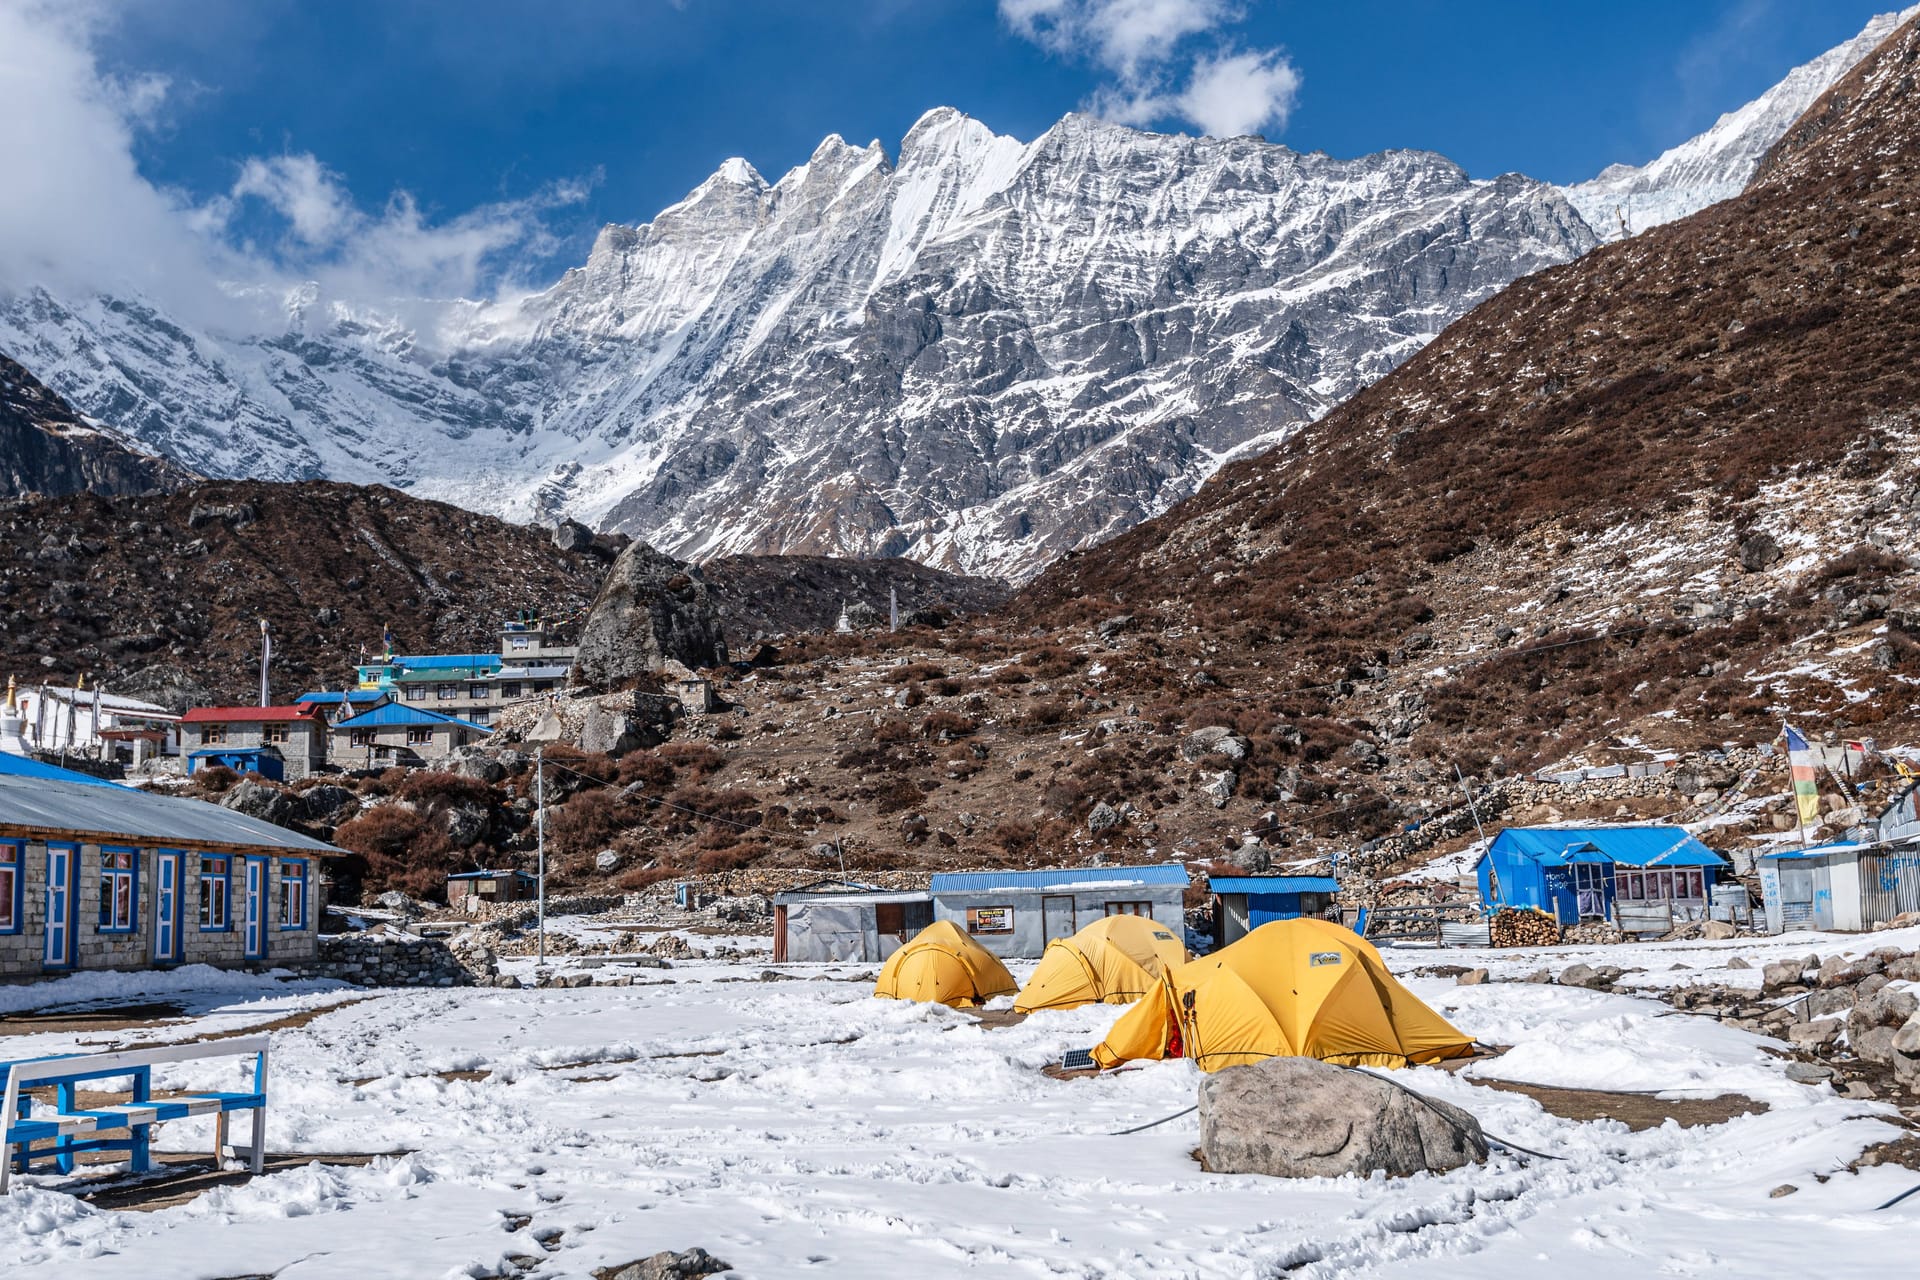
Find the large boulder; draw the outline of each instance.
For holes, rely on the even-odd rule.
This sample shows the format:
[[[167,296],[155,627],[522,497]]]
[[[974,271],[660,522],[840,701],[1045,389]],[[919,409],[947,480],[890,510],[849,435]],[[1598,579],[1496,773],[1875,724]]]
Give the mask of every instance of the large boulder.
[[[281,787],[247,778],[238,782],[221,795],[217,803],[226,808],[276,825],[289,827],[308,818],[308,805],[302,798]]]
[[[1487,1160],[1489,1146],[1478,1122],[1469,1113],[1439,1100],[1417,1098],[1389,1081],[1308,1058],[1278,1057],[1254,1064],[1228,1068],[1205,1079],[1199,1090],[1201,1146],[1209,1169],[1217,1173],[1254,1173],[1280,1177],[1330,1177],[1344,1174],[1406,1176],[1425,1171],[1442,1172]]]
[[[598,1269],[593,1274],[596,1280],[696,1280],[730,1270],[729,1264],[714,1257],[701,1247],[681,1252],[665,1251],[634,1262]]]
[[[670,658],[695,669],[725,664],[727,652],[718,615],[699,569],[660,553],[644,542],[634,542],[615,559],[584,623],[572,672],[574,683],[590,688],[611,689],[655,673]]]
[[[1909,1090],[1920,1090],[1920,1013],[1910,1018],[1895,1032],[1890,1046],[1894,1073],[1897,1080]]]

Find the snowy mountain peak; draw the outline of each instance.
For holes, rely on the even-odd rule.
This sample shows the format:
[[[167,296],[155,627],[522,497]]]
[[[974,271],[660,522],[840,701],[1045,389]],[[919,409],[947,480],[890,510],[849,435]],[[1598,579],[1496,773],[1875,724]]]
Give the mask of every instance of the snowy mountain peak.
[[[211,475],[377,481],[520,519],[567,514],[635,533],[682,557],[751,551],[910,555],[938,566],[1024,578],[1067,550],[1106,538],[1192,494],[1228,457],[1273,446],[1413,355],[1451,322],[1519,277],[1592,249],[1607,201],[1632,188],[1636,210],[1688,204],[1746,175],[1806,103],[1892,26],[1890,17],[1645,169],[1615,169],[1568,193],[1517,174],[1475,182],[1445,156],[1405,149],[1344,160],[1260,141],[1154,134],[1074,113],[1026,144],[947,106],[921,115],[896,153],[831,135],[773,184],[737,157],[646,223],[603,227],[585,261],[543,292],[509,302],[368,307],[308,291],[285,296],[274,332],[236,338],[201,332],[136,297],[60,297],[25,280],[0,305],[0,345],[84,411]]]
[[[1742,192],[1769,148],[1814,101],[1906,21],[1920,13],[1920,4],[1902,11],[1874,16],[1857,36],[1793,70],[1761,97],[1723,115],[1705,132],[1665,152],[1644,166],[1611,165],[1591,180],[1564,189],[1568,199],[1601,238],[1609,241],[1678,219]]]

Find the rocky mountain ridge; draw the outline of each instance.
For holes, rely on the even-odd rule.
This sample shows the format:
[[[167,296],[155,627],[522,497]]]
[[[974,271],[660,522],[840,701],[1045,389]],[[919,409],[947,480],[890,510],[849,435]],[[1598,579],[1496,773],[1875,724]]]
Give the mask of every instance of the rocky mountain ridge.
[[[1507,771],[1613,748],[1691,747],[1773,737],[1784,718],[1816,734],[1910,742],[1920,725],[1920,382],[1912,373],[1920,342],[1909,219],[1920,194],[1920,104],[1910,69],[1920,58],[1920,22],[1908,20],[1789,127],[1743,195],[1517,283],[1391,374],[1270,455],[1226,467],[1198,496],[1161,518],[1055,567],[1013,605],[1013,618],[1095,620],[1118,611],[1204,640],[1199,658],[1210,680],[1270,712],[1338,716],[1387,754]]]
[[[1579,256],[1616,230],[1611,206],[1633,191],[1635,227],[1735,191],[1804,99],[1840,74],[1876,26],[1643,170],[1560,191],[1516,174],[1477,182],[1439,155],[1401,150],[1344,160],[1260,142],[1152,135],[1072,115],[1027,144],[944,107],[922,117],[893,154],[829,136],[806,162],[771,182],[737,159],[644,225],[606,227],[582,266],[536,296],[500,303],[372,303],[256,283],[239,285],[247,319],[196,325],[139,296],[58,296],[27,281],[0,281],[0,344],[89,414],[210,475],[381,483],[521,520],[570,513],[692,559],[744,552],[910,557],[935,566],[1017,579],[1170,507],[1226,461],[1272,446],[1400,363],[1508,281]]]
[[[17,363],[0,354],[0,494],[13,497],[90,491],[107,494],[141,494],[179,488],[199,478],[185,468],[154,454],[113,428],[86,420]]]

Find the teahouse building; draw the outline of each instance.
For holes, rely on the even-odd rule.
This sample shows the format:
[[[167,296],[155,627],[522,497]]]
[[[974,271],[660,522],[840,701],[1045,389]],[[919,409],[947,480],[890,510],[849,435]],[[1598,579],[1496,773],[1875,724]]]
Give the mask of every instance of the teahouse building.
[[[440,760],[462,747],[489,736],[487,727],[429,709],[389,701],[371,710],[339,721],[331,727],[333,762],[343,768],[374,768],[397,765],[418,765]]]
[[[1610,919],[1633,932],[1652,928],[1656,916],[1666,924],[1707,919],[1715,880],[1730,868],[1724,859],[1680,827],[1667,824],[1581,827],[1515,827],[1502,830],[1474,866],[1482,902],[1490,911],[1508,906],[1538,908],[1567,925]]]
[[[1051,939],[1069,937],[1084,925],[1110,914],[1146,915],[1184,938],[1184,895],[1192,880],[1184,864],[935,874],[930,883],[935,920],[949,920],[991,952],[1005,958],[1039,958]]]
[[[272,707],[211,707],[190,709],[182,718],[183,746],[188,756],[189,773],[222,761],[220,756],[257,749],[269,749],[283,760],[283,778],[292,782],[318,771],[327,761],[327,726],[318,708],[297,705]]]
[[[0,751],[0,978],[34,976],[80,969],[134,969],[198,963],[237,967],[307,961],[317,955],[317,926],[321,903],[320,858],[344,854],[335,847],[206,802],[155,795],[46,765],[27,757]]]

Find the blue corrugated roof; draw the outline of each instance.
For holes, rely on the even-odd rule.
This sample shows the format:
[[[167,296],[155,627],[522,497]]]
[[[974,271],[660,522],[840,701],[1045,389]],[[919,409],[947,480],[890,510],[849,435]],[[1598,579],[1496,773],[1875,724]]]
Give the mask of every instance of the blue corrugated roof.
[[[1580,862],[1608,862],[1631,866],[1722,866],[1725,860],[1681,828],[1670,824],[1602,827],[1540,827],[1504,829],[1495,839],[1493,848],[1520,855],[1544,864],[1559,865]]]
[[[390,703],[336,722],[334,730],[384,727],[450,724],[466,727],[482,734],[491,732],[486,727],[455,717],[423,708],[411,707],[401,703]]]
[[[1324,893],[1337,893],[1337,882],[1334,877],[1291,875],[1251,875],[1247,876],[1209,876],[1212,892],[1231,894]]]
[[[331,691],[317,691],[304,694],[295,700],[295,704],[332,705],[347,703],[373,702],[389,696],[388,692],[381,690],[354,690],[345,692]]]
[[[1024,871],[1011,870],[936,874],[931,879],[930,888],[933,893],[994,889],[1041,888],[1054,886],[1115,884],[1184,885],[1191,881],[1185,865],[1176,863],[1147,866],[1130,866],[1047,869]]]
[[[499,653],[480,653],[474,654],[418,655],[397,656],[389,660],[388,664],[410,669],[425,669],[486,666],[496,667],[502,665],[503,659]]]
[[[34,758],[0,751],[0,775],[51,781],[61,781],[103,786],[117,786],[115,783],[86,774],[44,763]]]

